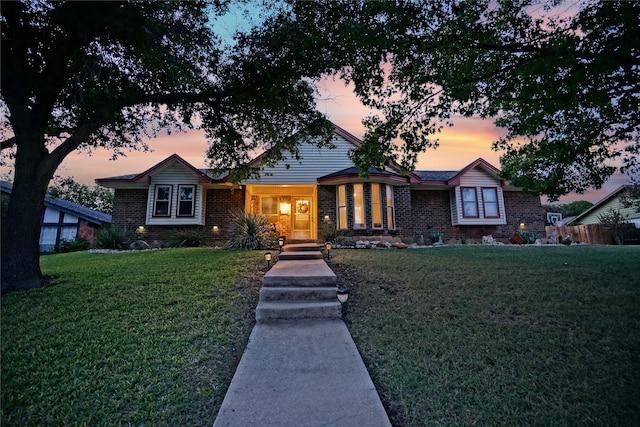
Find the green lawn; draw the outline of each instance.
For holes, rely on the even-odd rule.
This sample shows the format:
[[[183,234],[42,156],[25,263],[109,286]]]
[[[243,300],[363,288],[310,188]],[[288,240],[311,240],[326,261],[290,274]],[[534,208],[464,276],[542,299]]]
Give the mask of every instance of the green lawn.
[[[1,300],[1,337],[2,371],[1,405],[2,425],[10,426],[43,425],[212,425],[250,331],[261,277],[252,268],[262,257],[257,253],[239,253],[202,249],[179,249],[136,253],[90,254],[86,252],[46,256],[41,261],[43,273],[58,277],[53,287],[6,295]]]
[[[395,426],[455,425],[640,425],[640,247],[505,247],[457,246],[419,250],[332,250],[331,266],[352,291],[345,319]],[[263,265],[262,252],[232,252],[203,249],[178,249],[135,253],[104,254],[74,253],[42,257],[43,273],[56,277],[53,287],[5,295],[1,301],[1,425],[212,425],[251,329]]]
[[[352,289],[346,321],[394,424],[399,426],[456,425],[640,425],[640,247],[504,247],[455,246],[420,250],[390,251],[334,251],[332,266],[342,282]]]

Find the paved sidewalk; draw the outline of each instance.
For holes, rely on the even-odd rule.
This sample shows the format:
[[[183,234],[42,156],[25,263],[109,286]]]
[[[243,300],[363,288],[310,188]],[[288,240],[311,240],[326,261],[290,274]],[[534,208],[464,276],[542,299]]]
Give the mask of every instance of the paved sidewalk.
[[[351,336],[342,320],[338,319],[322,320],[282,320],[258,322],[255,326],[213,427],[230,426],[338,426],[371,427],[391,425],[374,386]]]

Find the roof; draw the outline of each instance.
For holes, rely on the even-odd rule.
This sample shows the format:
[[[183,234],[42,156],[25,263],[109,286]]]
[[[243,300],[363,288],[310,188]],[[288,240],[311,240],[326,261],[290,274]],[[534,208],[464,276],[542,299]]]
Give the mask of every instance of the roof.
[[[58,198],[54,198],[48,194],[45,197],[44,203],[45,207],[54,208],[67,213],[71,214],[80,218],[99,225],[105,223],[111,223],[112,219],[111,215],[86,207],[82,205]],[[0,185],[2,192],[10,194],[12,193],[12,183],[5,181],[0,181]]]
[[[369,168],[369,174],[370,180],[395,184],[399,183],[416,185],[425,189],[433,187],[452,187],[460,185],[461,178],[472,169],[479,168],[499,181],[502,187],[509,186],[508,182],[501,180],[500,175],[500,170],[480,157],[460,170],[418,170],[404,175],[400,173],[400,166],[390,163],[385,171],[375,168]],[[149,184],[154,173],[175,162],[181,164],[194,173],[198,178],[198,182],[202,184],[226,184],[228,173],[216,178],[212,178],[209,171],[204,169],[197,169],[176,154],[174,154],[144,172],[137,174],[132,174],[96,179],[96,183],[106,186],[112,186],[121,184],[128,185],[142,185]],[[333,184],[360,179],[359,175],[360,169],[354,166],[331,173],[317,178],[317,182],[325,184]],[[362,145],[362,141],[342,128],[334,124],[334,132],[358,148]],[[250,161],[249,165],[258,165],[264,153]]]
[[[132,184],[147,184],[151,183],[151,177],[159,171],[172,164],[177,163],[182,165],[198,177],[198,183],[203,184],[209,183],[224,182],[224,178],[216,179],[210,177],[207,169],[197,169],[181,157],[175,153],[143,172],[135,174],[130,174],[96,179],[95,182],[100,185],[106,185],[123,183]]]
[[[613,199],[620,196],[624,192],[631,189],[632,185],[623,185],[618,188],[593,205],[593,206],[584,212],[569,221],[567,221],[565,225],[570,225],[575,223],[579,223],[583,219],[594,212],[598,210]]]

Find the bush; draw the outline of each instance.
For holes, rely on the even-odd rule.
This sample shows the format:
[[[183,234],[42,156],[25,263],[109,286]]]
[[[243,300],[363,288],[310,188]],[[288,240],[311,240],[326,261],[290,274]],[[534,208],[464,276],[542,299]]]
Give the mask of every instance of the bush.
[[[131,233],[127,230],[126,226],[111,225],[109,226],[105,226],[101,228],[96,241],[98,247],[108,249],[128,249],[128,245],[132,239]]]
[[[535,233],[523,231],[518,231],[518,233],[523,240],[528,244],[535,244],[536,240],[538,239],[538,235]]]
[[[335,223],[330,220],[324,220],[321,224],[319,232],[319,236],[322,241],[336,243],[343,235],[343,230],[337,229]]]
[[[170,247],[199,247],[203,245],[205,239],[204,230],[200,227],[196,228],[190,227],[192,228],[186,228],[176,231],[171,237],[168,243]]]
[[[277,233],[271,229],[273,228],[265,216],[257,215],[240,211],[232,212],[232,222],[229,231],[230,238],[225,245],[225,249],[236,250],[251,250],[273,248],[277,247]]]
[[[62,240],[56,244],[53,250],[54,253],[64,253],[82,251],[89,249],[90,244],[86,239],[76,237],[72,240]]]

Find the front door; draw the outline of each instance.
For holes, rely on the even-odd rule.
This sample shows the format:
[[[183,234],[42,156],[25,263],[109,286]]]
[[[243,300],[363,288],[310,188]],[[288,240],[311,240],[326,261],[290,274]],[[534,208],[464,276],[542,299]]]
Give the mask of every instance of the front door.
[[[293,203],[293,207],[294,211],[293,216],[293,239],[312,239],[313,217],[312,208],[314,206],[310,197],[305,197],[303,198],[294,198]]]

